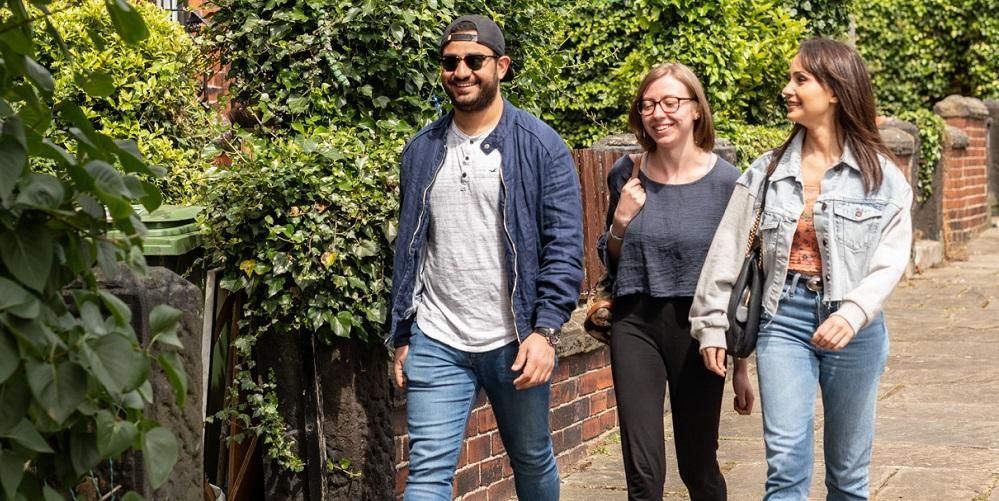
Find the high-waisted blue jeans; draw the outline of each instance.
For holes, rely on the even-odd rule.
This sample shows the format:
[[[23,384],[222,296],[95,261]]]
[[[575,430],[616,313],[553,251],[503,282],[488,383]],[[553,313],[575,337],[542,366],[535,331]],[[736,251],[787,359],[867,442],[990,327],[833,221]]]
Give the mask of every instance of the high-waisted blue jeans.
[[[405,501],[450,500],[452,493],[452,484],[469,415],[480,388],[485,390],[493,410],[504,447],[510,459],[518,498],[524,501],[557,501],[559,494],[559,477],[549,428],[550,382],[524,390],[517,390],[512,383],[520,373],[511,370],[519,348],[517,342],[483,353],[472,353],[458,350],[428,337],[414,325],[409,350],[404,366],[407,383],[407,416],[410,445],[410,466],[404,497]]]
[[[879,381],[887,360],[889,342],[883,315],[878,315],[841,350],[833,351],[816,347],[811,342],[811,336],[832,311],[822,303],[822,294],[807,289],[803,280],[788,276],[777,312],[772,318],[764,315],[757,348],[758,371],[768,469],[764,500],[807,500],[813,467],[813,426],[817,388],[821,388],[824,416],[825,483],[828,491],[827,500],[866,500],[869,496],[869,471],[874,430],[876,397]]]

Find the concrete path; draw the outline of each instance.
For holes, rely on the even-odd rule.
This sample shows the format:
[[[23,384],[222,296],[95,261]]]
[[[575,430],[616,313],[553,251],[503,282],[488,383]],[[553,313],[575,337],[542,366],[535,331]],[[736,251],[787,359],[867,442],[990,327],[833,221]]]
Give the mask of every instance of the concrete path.
[[[881,382],[871,482],[872,500],[999,501],[999,229],[989,229],[970,244],[967,261],[953,261],[902,282],[887,307],[892,354]],[[729,500],[761,500],[766,471],[758,401],[752,417],[737,416],[731,409],[731,385],[727,386],[722,420],[719,458],[729,486]],[[563,472],[562,501],[614,501],[627,499],[618,438],[612,435],[597,451],[570,471]],[[665,419],[669,468],[665,500],[688,499],[676,472],[669,415]],[[815,473],[810,499],[824,499],[821,433],[821,409],[817,410],[817,438]]]

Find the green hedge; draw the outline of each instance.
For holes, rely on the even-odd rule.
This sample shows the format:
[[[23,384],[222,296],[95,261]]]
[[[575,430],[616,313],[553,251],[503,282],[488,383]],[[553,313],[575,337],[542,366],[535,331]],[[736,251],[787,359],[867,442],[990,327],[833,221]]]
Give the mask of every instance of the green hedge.
[[[785,0],[782,5],[796,18],[806,20],[809,35],[837,38],[844,38],[848,30],[850,13],[855,9],[855,0]]]
[[[566,20],[564,49],[568,52],[569,62],[558,77],[566,89],[543,115],[575,147],[584,147],[606,134],[626,130],[627,107],[640,80],[651,67],[666,61],[678,61],[690,66],[701,79],[719,121],[762,124],[778,122],[783,114],[778,95],[785,82],[787,65],[805,31],[805,22],[795,19],[774,0],[735,0],[723,2],[706,2],[694,0],[590,0],[571,7],[563,16]]]
[[[439,68],[436,61],[440,34],[452,18],[468,12],[491,12],[506,32],[517,75],[515,83],[507,88],[509,98],[533,111],[546,104],[557,89],[549,76],[560,64],[554,41],[558,10],[536,0],[452,1],[401,0],[372,2],[291,0],[282,3],[265,0],[217,0],[220,10],[213,14],[205,42],[230,69],[229,73],[234,79],[231,89],[234,100],[247,105],[259,121],[273,128],[305,132],[313,127],[341,125],[384,131],[413,132],[437,115],[448,98],[438,83]]]
[[[857,46],[870,67],[881,107],[886,113],[893,114],[909,109],[922,108],[928,109],[951,93],[983,98],[999,97],[999,57],[999,18],[985,13],[999,12],[999,0],[885,0],[878,2],[859,2],[857,20]]]
[[[753,161],[764,153],[779,146],[786,140],[791,129],[790,122],[778,126],[756,125],[749,125],[732,121],[721,123],[717,129],[717,134],[729,140],[736,149],[737,153],[737,166],[744,171]]]
[[[168,174],[158,182],[168,203],[197,202],[203,197],[211,165],[200,156],[201,147],[219,134],[213,115],[198,100],[199,53],[193,39],[164,10],[149,2],[138,2],[133,6],[145,18],[149,37],[133,46],[114,35],[114,28],[103,0],[86,0],[70,4],[67,0],[57,0],[50,5],[52,24],[62,35],[68,49],[67,55],[48,32],[39,32],[38,58],[53,70],[56,101],[72,100],[78,103],[101,132],[110,135],[134,138],[149,164],[163,166]]]

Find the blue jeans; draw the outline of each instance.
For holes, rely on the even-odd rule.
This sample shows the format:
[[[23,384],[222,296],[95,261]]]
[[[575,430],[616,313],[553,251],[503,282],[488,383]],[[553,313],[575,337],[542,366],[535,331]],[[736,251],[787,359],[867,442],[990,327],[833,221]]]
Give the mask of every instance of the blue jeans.
[[[469,415],[480,388],[484,388],[491,404],[501,438],[511,463],[518,498],[527,501],[556,501],[559,497],[559,477],[549,429],[550,382],[518,392],[512,381],[521,373],[510,370],[520,346],[515,342],[494,350],[482,353],[464,352],[429,338],[414,324],[409,350],[404,366],[407,383],[407,415],[410,445],[410,466],[404,497],[405,501],[450,500],[452,493],[452,484]]]
[[[824,417],[825,482],[828,500],[866,500],[869,496],[869,470],[873,440],[877,389],[888,355],[888,337],[883,315],[878,315],[841,350],[832,351],[815,347],[810,340],[815,331],[831,312],[822,302],[822,295],[807,289],[803,281],[790,276],[785,285],[776,315],[762,318],[757,351],[758,371],[768,469],[764,500],[805,500],[808,496],[813,464],[813,428],[816,388],[821,386]]]

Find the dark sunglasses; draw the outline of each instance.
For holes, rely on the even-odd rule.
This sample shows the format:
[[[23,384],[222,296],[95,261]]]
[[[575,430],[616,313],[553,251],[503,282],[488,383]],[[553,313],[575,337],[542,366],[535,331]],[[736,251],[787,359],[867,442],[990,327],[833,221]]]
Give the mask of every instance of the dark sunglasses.
[[[476,71],[481,69],[486,59],[491,58],[498,58],[501,56],[491,55],[482,55],[475,54],[462,57],[450,55],[438,57],[442,68],[446,71],[451,72],[456,70],[460,62],[464,61],[467,67],[472,71]]]

